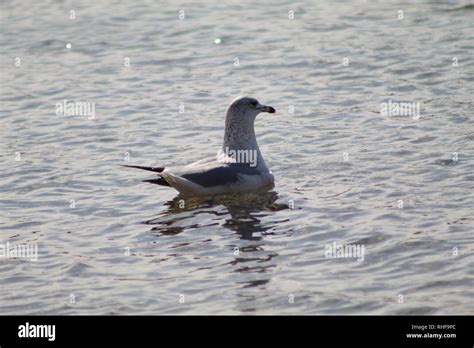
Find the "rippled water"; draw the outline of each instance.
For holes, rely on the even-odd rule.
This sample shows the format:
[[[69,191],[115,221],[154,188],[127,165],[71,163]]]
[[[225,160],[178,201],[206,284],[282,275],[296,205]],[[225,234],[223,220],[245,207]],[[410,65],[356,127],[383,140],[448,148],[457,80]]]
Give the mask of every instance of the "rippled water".
[[[1,32],[0,209],[0,243],[38,245],[38,262],[17,258],[0,258],[0,314],[473,314],[474,149],[473,92],[474,71],[473,40],[474,4],[464,1],[334,1],[285,2],[126,2],[115,1],[63,2],[48,1],[1,2]],[[172,189],[140,182],[154,175],[123,168],[119,164],[154,165],[186,164],[217,152],[222,140],[225,107],[237,95],[248,94],[277,109],[277,115],[261,115],[255,124],[261,150],[276,179],[276,188],[268,193],[185,201],[184,208]],[[380,115],[381,104],[389,100],[420,103],[420,118]],[[56,115],[56,104],[64,100],[95,103],[95,117]],[[365,248],[364,260],[326,257],[326,245],[356,244]]]

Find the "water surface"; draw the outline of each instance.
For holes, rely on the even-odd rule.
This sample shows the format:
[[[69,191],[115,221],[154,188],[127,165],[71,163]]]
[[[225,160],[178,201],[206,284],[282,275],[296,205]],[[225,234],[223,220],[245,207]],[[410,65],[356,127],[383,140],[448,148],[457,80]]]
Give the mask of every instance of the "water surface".
[[[130,3],[111,1],[37,1],[3,2],[0,6],[1,33],[0,196],[0,243],[38,245],[38,262],[17,258],[0,258],[0,314],[473,314],[474,147],[473,94],[473,5],[464,1],[300,1],[164,2],[146,1]],[[216,153],[222,141],[225,106],[235,97],[246,93],[277,109],[278,114],[259,116],[255,126],[261,150],[276,179],[276,188],[269,193],[180,202],[174,190],[140,182],[154,175],[121,167],[117,164],[154,165],[180,165]],[[420,118],[383,116],[380,105],[388,100],[420,103]],[[55,104],[64,100],[95,103],[95,117],[57,115]],[[325,247],[334,243],[363,245],[365,250],[364,260],[325,257]]]

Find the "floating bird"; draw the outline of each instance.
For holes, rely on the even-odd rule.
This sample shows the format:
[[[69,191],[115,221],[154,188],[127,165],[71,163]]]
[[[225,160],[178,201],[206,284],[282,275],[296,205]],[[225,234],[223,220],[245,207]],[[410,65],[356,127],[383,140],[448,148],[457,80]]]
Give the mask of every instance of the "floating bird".
[[[270,189],[274,187],[274,177],[264,161],[255,136],[254,123],[257,115],[262,112],[276,113],[273,107],[260,104],[256,99],[249,97],[237,97],[227,108],[226,115],[224,139],[222,148],[215,157],[204,159],[182,167],[153,167],[128,165],[124,167],[136,168],[159,173],[158,178],[144,181],[174,188],[184,197],[216,195],[252,191],[264,189]]]

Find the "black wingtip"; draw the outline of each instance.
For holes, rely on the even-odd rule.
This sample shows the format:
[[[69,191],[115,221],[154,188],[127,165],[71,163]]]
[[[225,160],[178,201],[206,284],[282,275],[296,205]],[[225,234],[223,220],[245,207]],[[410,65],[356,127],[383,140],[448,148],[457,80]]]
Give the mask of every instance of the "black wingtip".
[[[171,187],[171,186],[166,180],[161,177],[154,179],[143,180],[143,182],[155,184],[163,186]]]
[[[140,169],[155,172],[160,173],[166,168],[162,167],[151,167],[145,166],[127,165],[122,165],[120,166],[126,167]]]

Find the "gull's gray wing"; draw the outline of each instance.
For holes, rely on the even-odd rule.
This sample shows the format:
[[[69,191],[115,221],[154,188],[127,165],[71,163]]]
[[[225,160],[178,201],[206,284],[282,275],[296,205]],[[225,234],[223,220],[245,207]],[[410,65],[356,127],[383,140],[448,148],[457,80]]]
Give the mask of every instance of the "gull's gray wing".
[[[208,187],[233,184],[239,181],[239,175],[261,175],[262,173],[255,168],[245,163],[222,163],[215,161],[204,163],[196,163],[182,168],[182,170],[177,172],[170,170],[173,174],[199,185],[203,187]]]

